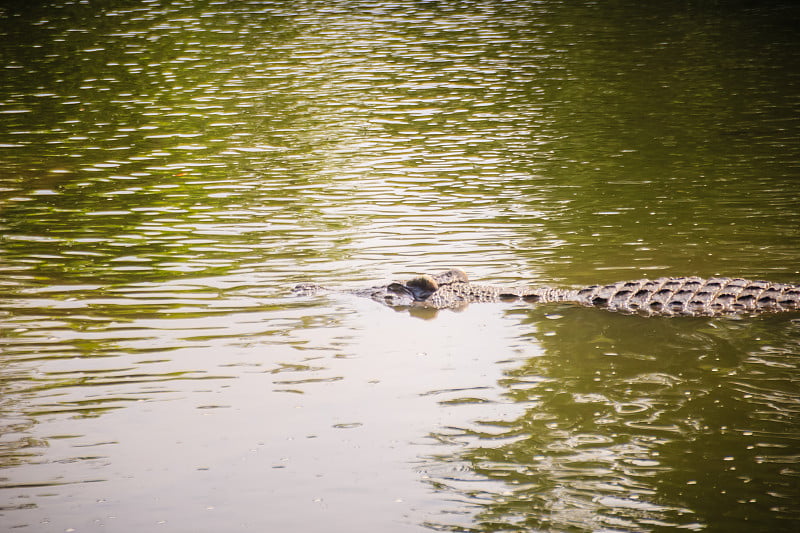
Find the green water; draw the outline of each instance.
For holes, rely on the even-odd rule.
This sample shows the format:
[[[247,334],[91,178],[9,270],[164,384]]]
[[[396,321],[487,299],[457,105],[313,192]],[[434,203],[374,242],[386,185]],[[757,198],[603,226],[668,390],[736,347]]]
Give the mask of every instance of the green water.
[[[291,296],[297,281],[356,287],[457,265],[484,282],[571,286],[666,275],[736,276],[800,283],[800,8],[793,2],[344,1],[59,1],[34,5],[18,0],[0,5],[0,520],[13,531],[669,531],[795,531],[800,523],[800,317],[796,314],[714,319],[629,316],[564,305],[484,304],[422,316],[342,295]]]

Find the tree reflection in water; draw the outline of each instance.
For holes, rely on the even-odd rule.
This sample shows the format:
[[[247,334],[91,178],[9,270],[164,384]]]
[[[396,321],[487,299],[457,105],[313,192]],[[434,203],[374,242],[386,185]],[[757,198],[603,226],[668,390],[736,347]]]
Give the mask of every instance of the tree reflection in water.
[[[798,518],[796,477],[798,433],[797,413],[800,408],[797,358],[800,330],[797,318],[771,316],[738,320],[666,319],[613,315],[596,310],[562,307],[557,315],[544,315],[554,309],[518,310],[523,324],[531,328],[530,340],[542,344],[544,354],[509,372],[501,383],[510,402],[527,405],[524,415],[512,420],[481,420],[472,428],[452,428],[433,437],[465,446],[460,453],[436,457],[426,470],[436,491],[455,494],[461,508],[470,507],[476,512],[460,524],[447,521],[427,524],[433,529],[450,531],[611,530],[636,531],[676,528],[700,530],[712,524],[728,531],[740,530],[748,521],[779,530]]]

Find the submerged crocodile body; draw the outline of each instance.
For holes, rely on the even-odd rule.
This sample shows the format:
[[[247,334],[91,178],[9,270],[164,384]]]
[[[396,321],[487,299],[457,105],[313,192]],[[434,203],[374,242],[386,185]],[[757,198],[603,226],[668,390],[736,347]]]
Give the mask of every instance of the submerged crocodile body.
[[[347,291],[352,294],[367,297],[391,307],[417,307],[437,309],[460,309],[471,303],[521,300],[534,303],[568,302],[626,313],[667,316],[715,316],[780,312],[800,310],[800,285],[755,281],[738,278],[719,278],[679,277],[624,281],[603,285],[595,285],[579,289],[567,289],[544,287],[504,287],[472,283],[461,269],[453,269],[434,275],[423,275],[404,282],[394,282],[387,285]],[[313,284],[301,284],[295,287],[295,293],[310,295],[326,288]]]

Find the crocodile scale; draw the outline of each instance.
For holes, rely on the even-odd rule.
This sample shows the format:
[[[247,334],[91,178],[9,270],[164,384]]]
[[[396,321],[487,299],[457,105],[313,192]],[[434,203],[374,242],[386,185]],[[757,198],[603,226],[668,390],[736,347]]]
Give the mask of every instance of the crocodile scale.
[[[793,285],[735,278],[674,277],[651,280],[624,281],[601,286],[592,286],[577,291],[577,303],[606,308],[613,311],[659,315],[715,316],[719,315],[785,311],[800,309],[800,287]]]

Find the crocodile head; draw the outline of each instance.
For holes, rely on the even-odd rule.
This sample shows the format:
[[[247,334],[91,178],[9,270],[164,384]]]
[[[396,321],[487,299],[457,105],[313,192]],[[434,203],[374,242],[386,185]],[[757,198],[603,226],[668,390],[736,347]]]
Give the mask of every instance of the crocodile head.
[[[468,283],[468,277],[463,270],[455,268],[442,273],[434,275],[421,275],[404,282],[395,282],[383,287],[376,287],[370,290],[369,298],[393,307],[424,306],[429,297],[444,287],[456,283]]]
[[[404,282],[392,282],[387,285],[344,291],[359,296],[366,297],[388,306],[400,308],[415,307],[427,307],[426,301],[438,291],[452,285],[468,283],[468,277],[463,270],[455,268],[435,275],[421,275]],[[302,283],[295,286],[293,293],[300,295],[311,295],[331,290],[313,283]]]
[[[393,307],[400,307],[411,306],[418,302],[422,302],[437,290],[439,286],[435,279],[429,275],[423,275],[405,282],[394,282],[385,286],[375,287],[367,290],[369,298]]]

